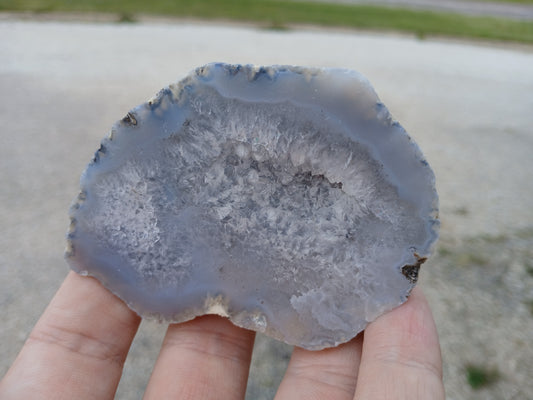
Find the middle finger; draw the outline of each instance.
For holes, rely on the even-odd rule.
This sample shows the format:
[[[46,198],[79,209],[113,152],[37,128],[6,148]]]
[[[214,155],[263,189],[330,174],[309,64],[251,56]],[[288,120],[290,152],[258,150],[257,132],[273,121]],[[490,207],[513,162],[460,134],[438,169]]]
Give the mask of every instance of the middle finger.
[[[361,356],[363,335],[362,333],[349,342],[336,347],[319,351],[310,351],[295,347],[286,372],[275,398],[277,400],[316,399],[353,400]]]
[[[255,333],[235,326],[228,319],[213,315],[207,315],[185,323],[170,325],[164,340],[161,351],[155,366],[145,394],[145,399],[160,399],[165,398],[188,399],[243,399],[245,394],[249,368],[254,341]]]

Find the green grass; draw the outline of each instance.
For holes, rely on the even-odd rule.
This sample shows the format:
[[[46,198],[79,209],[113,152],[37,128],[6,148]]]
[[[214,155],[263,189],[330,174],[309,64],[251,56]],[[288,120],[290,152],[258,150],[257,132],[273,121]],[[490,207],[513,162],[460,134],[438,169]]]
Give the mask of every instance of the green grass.
[[[468,215],[469,212],[467,207],[457,207],[453,212],[457,215],[464,216]]]
[[[135,16],[139,14],[146,14],[185,17],[193,17],[212,20],[229,20],[255,22],[266,27],[283,28],[295,24],[306,24],[376,30],[408,32],[421,37],[433,35],[533,43],[533,22],[516,21],[496,18],[463,16],[454,14],[400,9],[372,6],[283,1],[275,0],[230,0],[226,1],[212,0],[193,1],[185,0],[118,0],[114,1],[104,0],[87,0],[83,1],[61,0],[0,0],[0,10],[42,12],[96,12]]]
[[[455,264],[460,267],[468,267],[473,265],[482,266],[489,264],[489,259],[478,253],[474,251],[470,252],[467,252],[455,254],[453,258]]]
[[[482,241],[486,243],[493,244],[502,244],[508,241],[509,239],[508,235],[502,234],[495,235],[487,234],[482,234],[477,238]]]
[[[469,249],[453,250],[447,247],[440,245],[437,249],[437,253],[439,257],[448,258],[449,262],[455,266],[462,268],[474,266],[484,266],[490,264],[490,259],[479,252],[479,250],[473,249]]]
[[[451,256],[454,254],[452,250],[451,250],[447,247],[440,245],[442,246],[438,246],[437,251],[438,255],[442,257],[446,257]]]
[[[485,367],[477,365],[466,365],[466,376],[468,384],[475,390],[488,386],[496,382],[499,378],[499,373],[497,370],[485,368]]]
[[[124,23],[135,23],[136,21],[136,20],[133,14],[127,12],[123,12],[118,15],[118,19],[117,22]]]

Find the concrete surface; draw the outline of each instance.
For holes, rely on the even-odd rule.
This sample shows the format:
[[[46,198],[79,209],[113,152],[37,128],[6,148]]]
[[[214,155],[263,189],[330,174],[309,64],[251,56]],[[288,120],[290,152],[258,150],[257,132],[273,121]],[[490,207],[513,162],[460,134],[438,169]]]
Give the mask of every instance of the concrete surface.
[[[280,63],[354,68],[368,77],[387,106],[419,144],[436,172],[441,202],[442,236],[435,255],[424,267],[421,283],[432,305],[439,330],[445,363],[445,382],[449,399],[528,399],[533,391],[533,350],[530,343],[533,330],[533,240],[533,48],[519,50],[356,32],[337,32],[320,30],[275,32],[242,27],[189,24],[89,24],[1,20],[0,25],[0,151],[0,355],[0,375],[7,370],[35,322],[68,271],[63,259],[64,237],[68,225],[67,210],[78,189],[78,177],[114,121],[172,81],[178,80],[195,67],[211,61],[264,64]],[[164,326],[144,321],[127,361],[117,399],[140,399],[164,333]],[[271,399],[286,365],[290,348],[261,337],[257,342],[247,398]],[[475,391],[466,383],[466,366],[471,363],[500,370],[499,379],[491,386]]]

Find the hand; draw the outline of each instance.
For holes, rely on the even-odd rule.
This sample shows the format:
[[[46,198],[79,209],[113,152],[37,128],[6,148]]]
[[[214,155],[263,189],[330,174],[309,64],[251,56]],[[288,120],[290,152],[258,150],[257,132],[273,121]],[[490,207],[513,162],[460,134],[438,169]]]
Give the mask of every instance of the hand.
[[[11,368],[0,383],[0,399],[113,399],[127,353],[139,325],[141,319],[95,279],[81,276],[71,272],[36,325]],[[430,309],[420,289],[416,288],[404,305],[380,317],[368,326],[365,332],[351,341],[336,348],[313,352],[295,348],[284,378],[275,399],[357,399],[362,400],[423,399],[444,400],[439,342]],[[204,316],[189,322],[170,325],[165,338],[145,394],[145,399],[244,399],[255,333],[235,326],[226,319],[216,316]]]

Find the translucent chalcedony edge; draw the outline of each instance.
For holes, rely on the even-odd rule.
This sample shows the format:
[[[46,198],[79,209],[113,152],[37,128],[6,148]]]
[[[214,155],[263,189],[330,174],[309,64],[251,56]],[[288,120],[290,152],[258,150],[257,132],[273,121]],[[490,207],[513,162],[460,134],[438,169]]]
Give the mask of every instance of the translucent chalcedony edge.
[[[172,123],[179,127],[186,120],[188,92],[196,85],[209,85],[223,96],[253,102],[258,102],[255,82],[271,81],[276,83],[262,87],[260,102],[279,102],[290,101],[298,105],[326,109],[337,117],[341,124],[349,126],[366,118],[371,124],[377,122],[387,127],[388,137],[377,136],[363,130],[357,132],[357,141],[365,145],[372,153],[375,159],[386,165],[390,181],[399,188],[400,196],[417,205],[422,219],[427,221],[426,229],[427,239],[424,245],[417,247],[416,252],[407,251],[401,272],[411,284],[405,296],[405,300],[417,281],[419,267],[428,257],[438,236],[438,198],[435,187],[435,177],[418,146],[411,139],[398,122],[394,121],[366,78],[354,71],[339,69],[280,66],[260,67],[249,65],[244,66],[213,63],[196,69],[185,79],[162,90],[151,100],[134,108],[120,121],[114,125],[108,137],[103,140],[92,161],[84,172],[80,181],[81,190],[70,211],[71,223],[67,238],[66,258],[72,269],[81,274],[95,277],[142,316],[172,322],[183,322],[204,314],[213,313],[229,317],[236,325],[259,331],[265,331],[276,339],[285,340],[276,332],[269,332],[263,317],[259,313],[232,309],[229,299],[221,297],[207,298],[203,304],[171,317],[165,314],[142,311],[150,309],[149,300],[142,304],[127,300],[135,297],[131,285],[126,276],[117,270],[113,276],[82,264],[73,256],[76,249],[72,240],[76,234],[75,212],[83,203],[87,192],[82,183],[93,172],[90,167],[99,162],[118,134],[123,141],[127,134],[141,124],[146,113],[177,106],[181,112]],[[352,338],[346,337],[325,346],[321,344],[305,346],[311,349],[319,349],[340,344]],[[428,176],[433,188],[432,192],[427,191]],[[162,138],[171,133],[162,131],[158,133]],[[107,169],[112,169],[115,163],[110,162]],[[405,150],[398,153],[398,147]],[[152,136],[141,139],[151,140]],[[415,168],[405,168],[406,164]],[[287,79],[291,83],[285,85]],[[113,261],[107,260],[106,265]],[[406,138],[409,145],[405,145]]]

